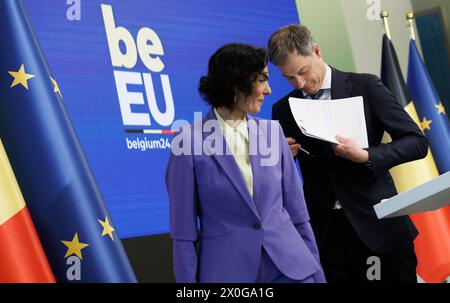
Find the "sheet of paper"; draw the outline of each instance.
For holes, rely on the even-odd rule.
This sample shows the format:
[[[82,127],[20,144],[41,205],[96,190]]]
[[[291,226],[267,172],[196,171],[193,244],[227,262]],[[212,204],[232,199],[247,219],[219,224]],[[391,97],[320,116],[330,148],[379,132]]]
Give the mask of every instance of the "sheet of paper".
[[[297,124],[303,133],[307,136],[326,141],[338,144],[335,138],[338,135],[355,140],[361,148],[368,148],[368,143],[366,125],[363,102],[363,98],[360,96],[351,98],[328,100],[317,100],[293,98],[289,98],[290,108]]]

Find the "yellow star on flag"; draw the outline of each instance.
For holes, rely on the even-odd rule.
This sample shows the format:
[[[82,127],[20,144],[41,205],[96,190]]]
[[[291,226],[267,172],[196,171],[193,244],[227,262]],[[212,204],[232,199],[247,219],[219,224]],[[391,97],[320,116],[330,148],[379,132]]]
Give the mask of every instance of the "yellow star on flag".
[[[426,130],[431,130],[430,125],[432,122],[432,120],[427,120],[425,116],[422,121],[423,122],[420,122],[422,130],[428,129]]]
[[[59,87],[56,81],[57,80],[54,80],[51,76],[50,78],[54,86],[54,93],[59,93],[59,94],[62,98],[62,95],[60,91]]]
[[[79,242],[78,235],[76,232],[72,240],[73,241],[61,241],[68,249],[66,253],[64,258],[66,258],[74,254],[77,255],[82,261],[82,255],[81,250],[90,245],[88,244]]]
[[[24,65],[22,64],[18,72],[10,71],[7,72],[14,78],[14,80],[10,87],[11,88],[19,84],[20,84],[26,88],[28,91],[28,85],[27,80],[31,79],[32,78],[36,76],[29,74],[28,75],[25,71]]]
[[[107,217],[105,217],[105,221],[98,220],[98,221],[103,227],[103,229],[102,236],[109,235],[109,236],[114,242],[114,238],[112,233],[116,230],[110,225],[110,224]]]
[[[439,114],[446,114],[445,109],[445,108],[442,103],[443,102],[439,102],[439,104],[438,105],[434,105],[437,107]]]

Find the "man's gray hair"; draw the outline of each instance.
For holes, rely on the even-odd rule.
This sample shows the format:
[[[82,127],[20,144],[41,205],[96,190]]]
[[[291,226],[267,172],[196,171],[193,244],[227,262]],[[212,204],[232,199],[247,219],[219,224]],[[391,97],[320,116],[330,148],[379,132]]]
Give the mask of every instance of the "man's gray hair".
[[[269,59],[274,65],[279,66],[285,64],[289,54],[294,53],[304,56],[308,56],[312,55],[315,42],[310,31],[306,26],[298,24],[291,24],[281,28],[271,35],[268,42],[268,53]]]

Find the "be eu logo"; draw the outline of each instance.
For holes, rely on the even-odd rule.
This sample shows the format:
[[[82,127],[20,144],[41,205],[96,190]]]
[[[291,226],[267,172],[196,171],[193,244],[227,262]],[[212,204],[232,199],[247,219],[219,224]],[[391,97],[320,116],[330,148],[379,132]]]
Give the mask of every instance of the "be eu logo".
[[[102,3],[101,7],[106,34],[112,65],[114,69],[114,76],[123,124],[127,128],[126,133],[155,134],[172,134],[170,127],[174,120],[175,112],[169,76],[163,72],[165,66],[163,61],[164,49],[161,39],[155,31],[148,27],[142,27],[138,32],[135,39],[128,29],[116,24],[111,6]],[[127,145],[129,149],[135,149],[144,150],[158,148],[169,148],[168,139],[152,140],[131,140],[127,139]],[[163,113],[158,106],[155,89],[162,89],[164,98],[165,110]],[[136,66],[139,58],[149,72],[132,71]],[[133,112],[133,107],[147,108],[138,112]],[[142,87],[142,91],[135,91],[138,86]],[[129,90],[131,85],[134,90]]]

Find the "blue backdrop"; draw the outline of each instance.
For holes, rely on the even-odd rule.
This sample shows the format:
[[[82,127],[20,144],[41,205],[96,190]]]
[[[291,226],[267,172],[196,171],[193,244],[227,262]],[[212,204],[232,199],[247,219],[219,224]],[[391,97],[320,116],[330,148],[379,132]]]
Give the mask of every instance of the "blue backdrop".
[[[168,202],[164,182],[164,177],[169,151],[165,143],[172,135],[158,133],[152,134],[129,133],[125,130],[149,130],[156,132],[170,129],[171,121],[181,119],[193,121],[195,110],[205,113],[208,108],[197,93],[198,79],[205,74],[210,55],[223,44],[231,42],[243,42],[264,48],[270,34],[282,25],[299,22],[294,0],[229,0],[192,0],[188,1],[174,0],[155,1],[147,0],[108,1],[80,0],[80,20],[68,20],[66,11],[74,9],[63,0],[23,0],[30,18],[52,71],[59,85],[63,98],[120,237],[124,238],[168,232]],[[115,26],[109,28],[114,33],[129,31],[136,45],[138,33],[142,28],[149,28],[161,42],[164,54],[151,54],[152,60],[159,58],[165,67],[160,71],[152,71],[142,61],[137,51],[136,64],[129,67],[113,66],[101,5],[106,3],[112,12]],[[273,66],[269,66],[272,95],[268,97],[259,116],[269,118],[272,104],[292,89]],[[155,117],[148,105],[153,86],[157,106],[163,115],[173,99],[174,116],[166,115],[166,123],[157,123],[162,120]],[[133,115],[139,114],[148,118],[151,124],[140,125],[125,119],[127,110]],[[118,46],[122,54],[131,51],[122,40]],[[117,87],[125,87],[128,93],[120,98]],[[116,84],[126,79],[134,79],[126,86]],[[147,141],[147,148],[138,148],[137,143]],[[118,79],[114,73],[123,72],[125,77]],[[162,77],[168,85],[164,95]],[[150,76],[152,80],[144,86],[145,78]]]

